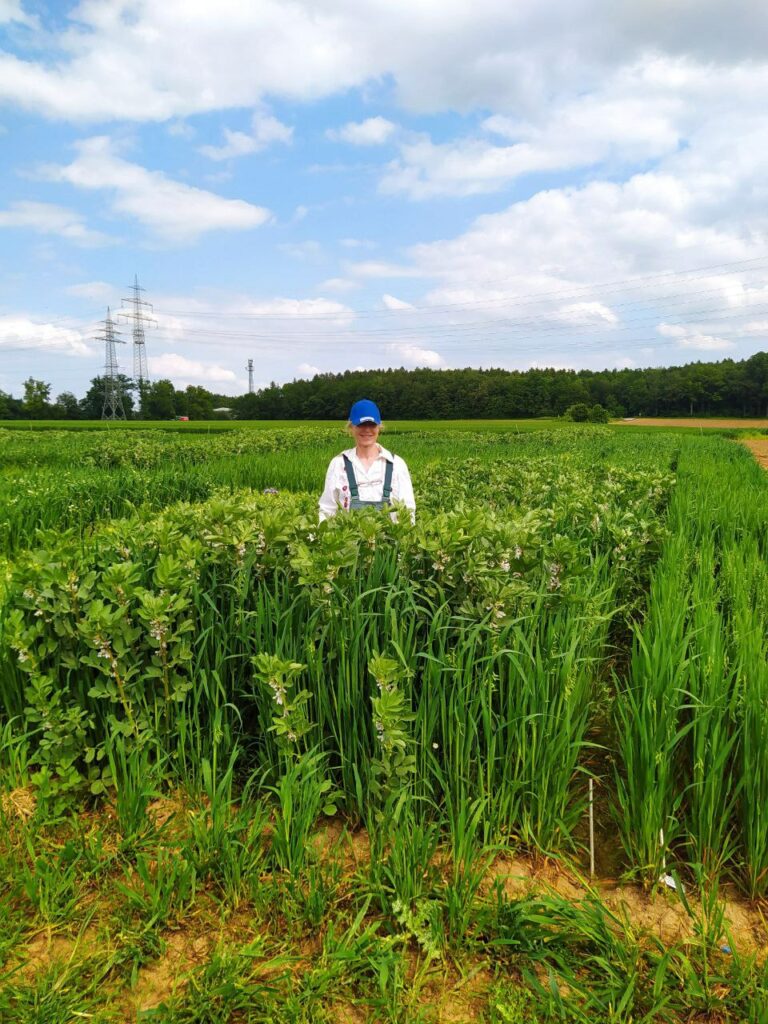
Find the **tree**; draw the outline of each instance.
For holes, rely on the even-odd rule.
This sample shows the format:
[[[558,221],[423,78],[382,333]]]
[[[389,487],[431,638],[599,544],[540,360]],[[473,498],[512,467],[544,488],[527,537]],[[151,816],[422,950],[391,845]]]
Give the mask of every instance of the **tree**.
[[[147,385],[145,399],[142,408],[143,416],[149,419],[160,420],[172,419],[176,416],[175,403],[175,391],[173,383],[167,379],[162,379]]]
[[[176,395],[178,414],[187,416],[192,420],[208,420],[213,418],[214,396],[204,388],[200,386],[189,385],[184,392]]]
[[[49,402],[51,385],[31,377],[23,382],[24,391],[23,406],[26,415],[33,419],[46,417],[51,412]]]
[[[569,407],[565,412],[565,416],[575,422],[583,423],[590,420],[590,407],[585,403],[578,403]]]
[[[91,379],[91,385],[84,398],[80,400],[79,404],[81,415],[84,419],[101,419],[104,407],[106,379],[103,375]],[[133,393],[135,389],[135,383],[131,378],[123,374],[117,374],[117,382],[122,394],[123,407],[127,416],[130,417],[134,407]]]
[[[80,418],[80,406],[76,397],[73,393],[66,391],[58,395],[52,409],[52,413],[55,418],[62,419],[76,419]]]

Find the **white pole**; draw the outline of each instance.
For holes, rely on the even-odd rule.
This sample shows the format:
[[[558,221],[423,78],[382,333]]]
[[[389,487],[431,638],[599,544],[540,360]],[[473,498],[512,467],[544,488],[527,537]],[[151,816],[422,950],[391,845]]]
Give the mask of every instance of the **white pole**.
[[[593,778],[590,777],[589,782],[589,833],[590,855],[590,877],[594,879],[595,871],[595,859],[594,836],[594,791]]]

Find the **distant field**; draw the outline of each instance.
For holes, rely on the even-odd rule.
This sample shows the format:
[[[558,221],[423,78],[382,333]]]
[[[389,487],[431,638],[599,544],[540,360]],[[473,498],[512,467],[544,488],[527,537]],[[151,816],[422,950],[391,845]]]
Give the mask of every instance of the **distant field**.
[[[343,427],[345,422],[341,420],[257,420],[253,421],[233,420],[198,421],[103,421],[53,420],[33,421],[9,420],[0,422],[0,428],[18,430],[100,430],[111,431],[155,429],[191,433],[226,431],[234,429],[264,429],[269,430],[295,428],[305,429]],[[487,420],[385,420],[385,428],[393,432],[420,430],[462,430],[505,431],[520,432],[572,426],[569,421],[553,418],[509,420],[505,419]]]
[[[344,420],[292,420],[268,420],[160,421],[42,420],[0,420],[0,429],[19,431],[45,431],[52,430],[112,432],[153,430],[186,434],[204,434],[228,432],[234,430],[266,430],[301,429],[305,431],[344,428]],[[455,432],[478,431],[493,433],[519,433],[544,430],[567,429],[574,425],[564,418],[531,418],[525,419],[390,420],[384,422],[385,433],[396,434],[418,431],[439,432]],[[668,429],[749,430],[768,431],[768,419],[710,418],[664,418],[639,417],[611,421],[609,425],[623,427],[663,427]]]
[[[638,417],[634,418],[613,421],[616,425],[625,426],[674,427],[720,429],[755,429],[768,430],[768,419],[712,418],[660,418]]]

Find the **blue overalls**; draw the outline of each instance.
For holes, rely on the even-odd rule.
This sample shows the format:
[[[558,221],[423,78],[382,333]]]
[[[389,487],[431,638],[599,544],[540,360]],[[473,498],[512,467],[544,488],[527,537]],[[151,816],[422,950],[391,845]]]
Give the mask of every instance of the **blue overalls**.
[[[382,499],[378,501],[364,501],[359,498],[359,491],[352,463],[347,456],[343,453],[344,466],[350,490],[350,510],[357,510],[369,507],[380,509],[391,505],[391,498],[393,467],[393,462],[389,460],[386,461],[385,475],[382,495]]]

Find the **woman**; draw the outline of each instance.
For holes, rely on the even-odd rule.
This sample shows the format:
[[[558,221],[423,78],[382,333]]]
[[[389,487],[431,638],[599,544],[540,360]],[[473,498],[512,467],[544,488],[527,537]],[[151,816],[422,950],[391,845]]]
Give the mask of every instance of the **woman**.
[[[401,503],[410,510],[411,518],[415,519],[415,500],[409,472],[405,462],[381,446],[378,441],[381,424],[381,415],[375,403],[366,398],[354,403],[350,411],[348,426],[356,445],[332,459],[327,471],[324,490],[319,500],[320,522],[330,517],[340,509],[347,511],[368,507],[382,508],[395,502]]]

